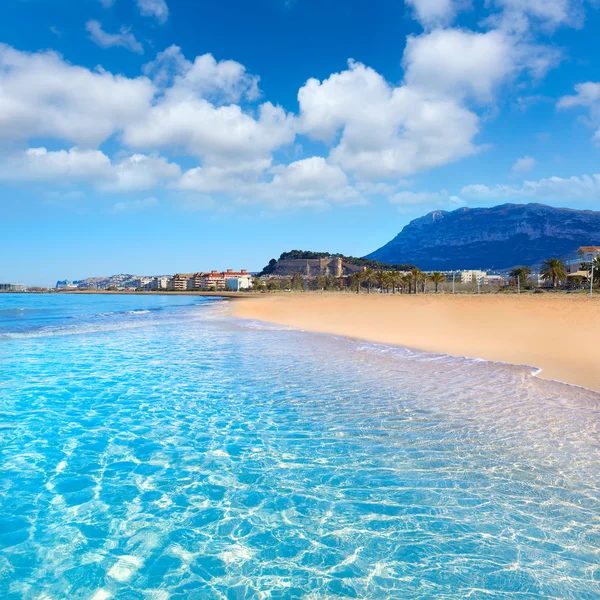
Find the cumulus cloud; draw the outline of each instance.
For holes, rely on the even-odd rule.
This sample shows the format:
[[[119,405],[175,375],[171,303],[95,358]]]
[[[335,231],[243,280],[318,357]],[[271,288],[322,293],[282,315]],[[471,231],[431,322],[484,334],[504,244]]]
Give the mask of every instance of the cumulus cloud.
[[[68,185],[75,183],[92,183],[99,191],[116,192],[135,192],[153,189],[165,182],[180,177],[181,173],[180,167],[158,156],[133,155],[113,163],[102,151],[73,148],[69,150],[50,151],[42,148],[30,148],[23,152],[6,158],[0,162],[0,180],[15,182],[44,182]]]
[[[300,114],[300,130],[312,137],[327,142],[332,142],[341,131],[340,141],[331,151],[330,158],[332,162],[365,178],[382,179],[408,175],[420,170],[448,163],[475,152],[473,137],[478,133],[478,117],[451,97],[428,92],[408,85],[392,86],[377,72],[363,64],[350,61],[348,70],[334,74],[322,82],[311,78],[299,92]]]
[[[172,45],[164,51],[159,53],[155,60],[144,66],[144,73],[153,79],[156,85],[161,88],[174,87],[180,92],[185,91],[220,104],[233,103],[238,103],[243,100],[254,101],[260,97],[260,91],[258,87],[259,76],[248,74],[244,65],[232,60],[223,60],[217,62],[211,54],[199,55],[193,62],[186,59],[181,50],[178,46]]]
[[[530,171],[534,168],[536,164],[536,160],[529,156],[525,156],[520,158],[516,161],[512,167],[512,173],[516,175],[520,175],[526,173]]]
[[[117,47],[122,47],[139,54],[143,54],[144,50],[142,45],[131,32],[130,28],[125,27],[121,27],[118,34],[112,34],[105,32],[102,28],[101,23],[95,20],[91,20],[86,25],[86,30],[89,32],[91,40],[102,48]]]
[[[403,59],[406,83],[410,86],[425,90],[451,94],[458,97],[470,96],[485,102],[493,100],[496,89],[526,69],[536,77],[542,77],[549,68],[557,64],[560,58],[557,51],[540,46],[519,41],[512,36],[500,30],[492,30],[484,33],[455,29],[434,31],[420,36],[409,36]]]
[[[82,67],[71,65],[55,52],[28,53],[19,51],[0,43],[0,140],[26,140],[36,137],[56,138],[87,147],[95,147],[139,117],[147,112],[155,92],[154,86],[146,77],[132,79],[102,70],[91,71]]]
[[[233,197],[240,203],[246,204],[256,202],[267,204],[275,208],[306,206],[324,206],[330,204],[353,204],[363,202],[359,192],[349,184],[347,176],[339,166],[329,164],[323,157],[313,157],[282,165],[267,169],[269,165],[264,162],[249,163],[224,167],[200,167],[187,171],[176,185],[177,189],[204,194],[225,194]]]
[[[185,60],[178,47],[171,47],[146,68],[146,72],[164,87],[151,108],[135,122],[125,128],[123,136],[127,145],[138,149],[173,148],[202,159],[205,165],[223,165],[227,163],[269,158],[273,151],[295,141],[295,116],[269,102],[262,103],[255,111],[244,110],[238,102],[255,100],[259,97],[258,78],[248,74],[242,65],[233,61],[217,61],[210,55],[198,56],[193,63]]]
[[[168,19],[169,15],[169,10],[165,0],[135,0],[142,16],[153,17],[161,24],[165,24]]]
[[[69,150],[49,151],[45,148],[29,148],[24,152],[6,159],[0,163],[0,179],[6,181],[62,182],[67,181],[104,181],[110,176],[111,168],[110,159],[99,150],[81,150],[74,148]]]
[[[522,34],[534,26],[539,26],[547,31],[551,32],[561,26],[580,27],[584,21],[583,0],[485,0],[488,8],[500,10],[487,20],[492,25],[510,31]]]
[[[600,197],[600,174],[566,178],[553,177],[532,181],[526,181],[520,185],[505,185],[499,184],[490,186],[479,184],[465,186],[459,194],[466,198],[482,201],[496,201],[504,199],[513,199],[551,201],[579,201],[596,205]]]
[[[449,25],[454,19],[459,10],[468,6],[468,2],[457,0],[405,0],[407,5],[412,8],[415,18],[426,28],[445,26]]]
[[[149,156],[141,154],[135,154],[126,158],[114,165],[111,179],[101,187],[104,191],[129,192],[150,190],[155,188],[164,182],[177,179],[181,176],[181,168],[177,165],[160,156]]]
[[[557,108],[562,109],[579,108],[583,107],[589,109],[589,114],[588,125],[595,128],[600,126],[600,83],[596,82],[585,82],[575,86],[576,94],[562,97],[557,104]],[[600,129],[597,129],[594,135],[594,141],[600,144]]]

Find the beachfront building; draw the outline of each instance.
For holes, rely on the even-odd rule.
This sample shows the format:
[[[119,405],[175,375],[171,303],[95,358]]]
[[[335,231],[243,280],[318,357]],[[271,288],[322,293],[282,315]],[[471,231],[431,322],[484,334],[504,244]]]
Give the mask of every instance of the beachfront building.
[[[588,277],[589,275],[588,269],[591,262],[600,256],[600,246],[583,246],[578,249],[578,256],[577,258],[565,261],[568,276],[573,277]]]
[[[62,280],[64,281],[57,281],[56,288],[56,289],[63,290],[74,290],[78,289],[78,283],[67,280]]]
[[[244,268],[238,272],[233,271],[231,268],[224,272],[219,272],[214,270],[209,273],[204,273],[201,278],[200,289],[207,290],[223,291],[223,290],[227,289],[227,279],[240,279],[245,282],[248,278],[248,288],[251,282],[250,275]]]
[[[194,274],[188,274],[178,273],[173,276],[172,285],[173,291],[186,291],[189,289],[193,289],[194,283]]]
[[[232,276],[226,276],[226,290],[238,292],[237,291],[249,289],[252,287],[252,278],[249,274],[247,275],[243,275],[231,277]]]
[[[173,279],[169,276],[159,276],[153,278],[146,287],[147,289],[152,290],[162,290],[169,289],[173,287]]]
[[[128,286],[136,288],[146,288],[153,282],[154,278],[155,277],[145,277],[141,276],[143,277],[138,277],[132,280],[128,285]]]
[[[19,292],[24,292],[26,291],[26,287],[24,284],[20,283],[0,283],[0,291]]]
[[[479,282],[480,285],[486,285],[488,282],[488,276],[485,271],[477,270],[466,270],[462,271],[458,271],[458,275],[460,279],[460,283],[467,284],[476,284]]]

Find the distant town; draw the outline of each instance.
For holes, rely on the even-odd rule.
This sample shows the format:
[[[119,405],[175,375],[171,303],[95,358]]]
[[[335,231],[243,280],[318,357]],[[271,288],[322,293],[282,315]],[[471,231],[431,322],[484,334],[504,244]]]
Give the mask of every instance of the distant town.
[[[576,258],[564,261],[554,258],[546,260],[536,272],[526,266],[500,271],[485,270],[423,271],[413,265],[387,265],[370,260],[297,250],[282,254],[278,260],[274,259],[260,272],[250,272],[244,269],[200,272],[145,276],[122,274],[105,277],[92,277],[82,280],[59,280],[53,288],[28,287],[21,283],[0,283],[0,292],[57,291],[190,292],[196,291],[221,292],[297,290],[356,290],[409,293],[448,291],[494,291],[512,287],[525,290],[548,287],[556,288],[581,289],[589,285],[591,276],[597,284],[600,280],[600,246],[581,246]]]

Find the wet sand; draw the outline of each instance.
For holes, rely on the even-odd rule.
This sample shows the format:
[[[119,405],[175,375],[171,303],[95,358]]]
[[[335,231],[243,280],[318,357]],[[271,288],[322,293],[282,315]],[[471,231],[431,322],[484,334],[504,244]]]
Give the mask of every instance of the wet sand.
[[[236,316],[300,328],[308,331],[326,333],[427,351],[530,366],[541,369],[540,377],[583,386],[600,392],[600,296],[592,298],[582,295],[552,294],[532,295],[437,295],[290,293],[255,296],[236,301],[233,306]]]

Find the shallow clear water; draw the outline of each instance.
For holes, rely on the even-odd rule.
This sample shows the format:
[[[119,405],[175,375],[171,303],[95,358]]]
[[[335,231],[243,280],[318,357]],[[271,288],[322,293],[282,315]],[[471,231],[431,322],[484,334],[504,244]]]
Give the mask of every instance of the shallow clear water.
[[[595,393],[530,377],[530,369],[418,353],[277,328],[231,318],[226,302],[178,296],[45,296],[0,294],[0,599],[131,599],[170,600],[226,598],[600,598],[600,402]]]

